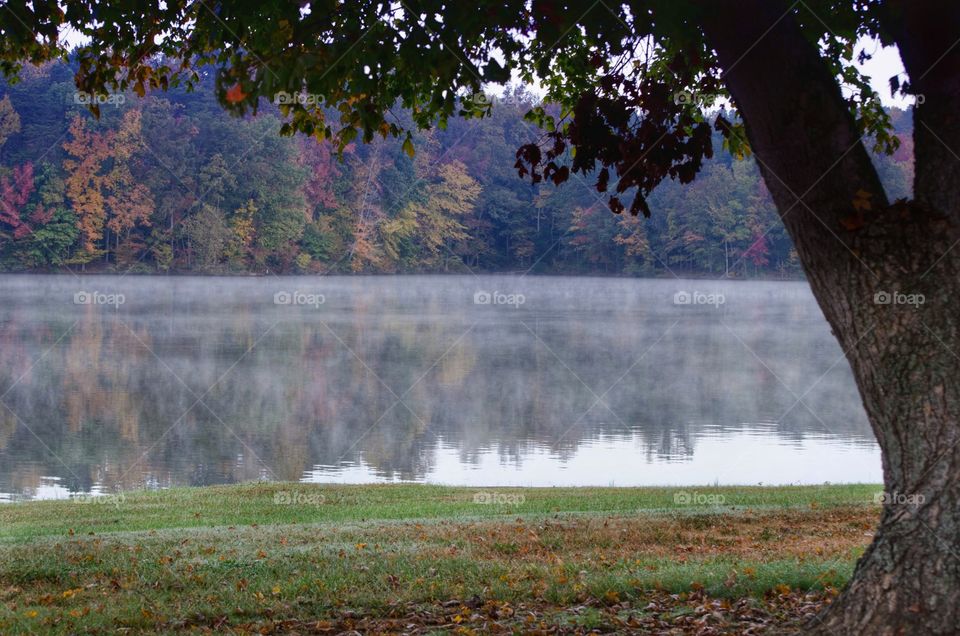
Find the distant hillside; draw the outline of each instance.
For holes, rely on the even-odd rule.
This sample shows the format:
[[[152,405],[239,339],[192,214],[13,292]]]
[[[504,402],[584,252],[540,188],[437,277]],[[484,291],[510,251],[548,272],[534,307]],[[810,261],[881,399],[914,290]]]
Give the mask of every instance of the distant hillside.
[[[161,272],[287,272],[292,273],[520,271],[622,275],[799,276],[798,262],[752,160],[735,161],[715,138],[716,156],[689,187],[668,181],[651,196],[652,219],[613,216],[592,183],[575,175],[561,188],[520,180],[513,167],[515,150],[540,134],[522,118],[534,99],[518,90],[495,104],[492,117],[481,120],[453,120],[448,128],[419,135],[412,159],[395,139],[348,147],[340,163],[330,148],[311,139],[278,136],[281,120],[276,106],[267,103],[256,118],[241,120],[226,115],[212,98],[212,77],[195,93],[179,91],[149,95],[88,96],[76,93],[70,66],[53,63],[40,69],[28,69],[20,83],[0,87],[0,270],[58,270]],[[909,112],[893,111],[893,121],[903,143],[896,155],[877,159],[891,197],[908,195],[913,171]],[[84,102],[100,101],[102,119],[91,118]]]

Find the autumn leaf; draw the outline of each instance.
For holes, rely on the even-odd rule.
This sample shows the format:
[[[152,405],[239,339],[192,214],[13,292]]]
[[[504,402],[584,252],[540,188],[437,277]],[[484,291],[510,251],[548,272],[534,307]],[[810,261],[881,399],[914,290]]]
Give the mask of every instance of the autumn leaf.
[[[243,92],[241,84],[237,83],[226,91],[225,97],[227,102],[233,104],[242,102],[248,95]]]
[[[855,194],[852,204],[855,210],[859,211],[871,209],[870,199],[872,198],[872,194],[860,188]]]
[[[862,228],[865,224],[865,219],[862,212],[858,212],[857,214],[846,217],[840,219],[840,223],[846,230],[851,231]]]

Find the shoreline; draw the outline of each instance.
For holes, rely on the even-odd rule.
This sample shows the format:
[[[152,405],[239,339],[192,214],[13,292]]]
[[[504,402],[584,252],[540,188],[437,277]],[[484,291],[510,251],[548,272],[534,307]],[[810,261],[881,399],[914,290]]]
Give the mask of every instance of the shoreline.
[[[0,542],[9,537],[16,523],[28,523],[33,536],[54,533],[70,522],[76,531],[102,531],[105,513],[116,512],[109,524],[123,523],[128,530],[149,509],[154,527],[193,527],[198,524],[181,525],[183,504],[205,507],[209,513],[202,527],[216,520],[222,525],[245,522],[249,516],[281,523],[311,521],[316,523],[345,521],[365,517],[396,520],[471,516],[482,518],[510,515],[547,514],[561,510],[567,513],[721,512],[737,510],[832,506],[870,506],[883,484],[864,483],[801,485],[526,486],[457,486],[421,483],[377,483],[361,484],[254,481],[235,484],[144,489],[97,494],[83,493],[64,498],[7,500],[0,507]],[[156,515],[157,511],[170,507],[170,514]]]
[[[545,278],[587,278],[633,280],[694,280],[744,282],[806,282],[807,278],[800,276],[788,276],[718,277],[708,273],[696,272],[677,272],[678,276],[668,272],[651,275],[630,275],[589,272],[574,273],[556,272],[495,271],[429,272],[343,272],[319,273],[201,272],[187,271],[165,272],[122,271],[65,271],[0,271],[0,275],[11,276],[71,276],[80,278],[90,276],[107,276],[149,278],[266,278],[276,277],[309,278],[349,277],[349,278],[436,276],[434,277],[475,276],[530,277]]]

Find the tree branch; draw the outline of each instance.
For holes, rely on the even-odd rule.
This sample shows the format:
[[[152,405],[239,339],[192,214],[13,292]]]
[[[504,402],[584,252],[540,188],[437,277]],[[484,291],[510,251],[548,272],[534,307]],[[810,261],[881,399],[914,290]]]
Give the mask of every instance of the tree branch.
[[[910,89],[917,97],[917,105],[914,110],[915,196],[918,201],[954,219],[960,220],[960,189],[955,187],[960,181],[960,3],[949,0],[890,0],[883,6],[882,25],[894,37],[910,81]]]
[[[744,119],[747,135],[764,177],[823,310],[840,337],[852,332],[851,317],[857,312],[856,301],[871,283],[871,266],[860,257],[847,221],[854,212],[853,201],[867,192],[872,209],[886,207],[887,200],[879,178],[845,102],[838,83],[814,44],[806,40],[787,2],[779,0],[703,0],[701,25],[724,70],[724,81]]]

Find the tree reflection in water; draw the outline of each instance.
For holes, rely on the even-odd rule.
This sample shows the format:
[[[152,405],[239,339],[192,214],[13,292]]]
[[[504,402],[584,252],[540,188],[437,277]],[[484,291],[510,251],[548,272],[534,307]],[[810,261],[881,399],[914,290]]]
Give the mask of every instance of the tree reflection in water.
[[[360,465],[362,479],[458,479],[436,463],[440,448],[465,467],[479,466],[494,456],[523,484],[545,480],[591,445],[635,453],[635,465],[684,461],[692,467],[720,441],[741,437],[811,453],[810,440],[874,452],[874,443],[847,364],[803,283],[782,283],[514,277],[146,278],[132,277],[0,276],[0,450],[0,494],[33,497],[53,478],[68,491],[225,483],[259,479],[335,478]],[[622,467],[610,475],[602,461],[568,478],[577,483],[650,483]],[[673,304],[673,293],[684,288],[724,293],[726,302],[720,307]],[[73,304],[73,294],[81,289],[122,292],[127,301],[119,307]],[[274,294],[283,290],[322,293],[325,302],[316,306],[274,304]],[[521,306],[473,304],[478,289],[525,295]],[[523,465],[538,453],[538,473],[525,476]]]

